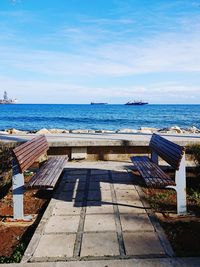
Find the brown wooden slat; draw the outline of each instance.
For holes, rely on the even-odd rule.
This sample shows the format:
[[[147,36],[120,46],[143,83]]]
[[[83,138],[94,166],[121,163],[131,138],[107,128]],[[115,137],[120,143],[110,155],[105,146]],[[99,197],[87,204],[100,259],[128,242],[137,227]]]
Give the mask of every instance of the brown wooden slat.
[[[31,154],[29,153],[34,154],[35,152],[40,147],[46,145],[47,149],[48,148],[48,144],[46,140],[40,140],[40,141],[32,143],[31,148],[30,146],[27,148],[23,148],[23,150],[21,150],[17,153],[15,153],[15,155],[18,159],[19,163],[22,159],[23,161],[23,158],[27,157],[27,155]]]
[[[53,188],[55,185],[59,177],[62,172],[65,161],[68,159],[66,156],[57,156],[55,157],[51,157],[47,162],[43,164],[38,173],[35,174],[31,179],[28,184],[25,185],[25,187],[30,189],[31,188]]]
[[[54,181],[54,180],[58,181],[57,180],[56,176],[60,176],[57,174],[60,174],[62,167],[63,169],[64,160],[65,162],[64,157],[58,157],[57,162],[54,168],[54,169],[53,173],[52,171],[47,180],[47,183],[53,187]]]
[[[162,158],[173,167],[177,170],[179,169],[181,159],[184,153],[185,148],[178,145],[156,134],[153,134],[153,135],[150,142],[150,149],[153,150]]]
[[[147,157],[143,156],[145,157],[131,157],[131,159],[134,164],[143,178],[144,178],[146,184],[151,187],[162,188],[168,185],[175,185],[175,182],[166,174],[154,163]]]
[[[45,139],[43,138],[47,139],[46,138],[43,134],[42,136],[39,136],[32,139],[28,141],[27,141],[24,143],[18,146],[14,149],[13,150],[16,155],[20,150],[22,150],[24,148],[31,146],[33,142],[34,143],[36,141],[40,142],[38,141]]]
[[[39,136],[19,146],[13,150],[14,155],[16,158],[20,168],[21,172],[23,172],[31,166],[39,157],[47,152],[48,148],[48,144],[45,136]]]
[[[51,181],[53,180],[56,173],[58,169],[60,162],[59,163],[59,158],[57,157],[49,159],[51,160],[50,161],[49,165],[48,163],[46,167],[47,168],[47,172],[46,172],[44,177],[43,175],[43,179],[38,179],[38,184],[39,186],[46,185],[50,186],[51,185]]]
[[[155,142],[155,141],[160,143],[164,142],[163,143],[172,147],[172,149],[174,149],[181,150],[185,148],[183,147],[182,147],[175,143],[159,135],[154,133],[152,136],[150,143],[151,142]]]
[[[37,154],[30,154],[30,157],[25,159],[25,161],[23,161],[20,165],[20,167],[22,171],[23,172],[29,168],[39,157],[47,152],[48,149],[45,144],[42,148],[41,146],[37,151]]]

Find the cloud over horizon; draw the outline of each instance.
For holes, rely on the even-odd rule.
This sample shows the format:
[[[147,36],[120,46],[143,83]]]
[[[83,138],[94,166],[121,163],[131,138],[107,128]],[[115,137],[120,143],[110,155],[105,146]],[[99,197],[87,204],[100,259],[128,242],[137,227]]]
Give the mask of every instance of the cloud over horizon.
[[[2,91],[6,89],[9,93],[19,98],[20,102],[49,103],[63,103],[63,98],[53,92],[61,92],[66,98],[68,103],[87,103],[91,100],[103,101],[114,103],[122,103],[130,98],[144,98],[153,103],[199,103],[200,89],[200,54],[199,50],[200,44],[200,8],[198,8],[198,1],[194,1],[190,4],[180,1],[169,1],[168,5],[159,0],[157,5],[151,0],[147,7],[136,1],[129,1],[125,4],[121,1],[112,1],[109,5],[102,1],[107,12],[107,16],[100,9],[98,14],[88,13],[82,11],[85,7],[81,5],[74,7],[70,14],[67,5],[62,9],[52,4],[48,5],[47,15],[43,17],[39,10],[40,4],[36,5],[31,0],[32,6],[22,1],[13,5],[5,4],[0,10],[1,21],[0,26],[1,33],[0,38],[0,83]],[[54,18],[50,16],[54,6],[55,10]],[[91,99],[85,97],[90,94]],[[48,97],[44,96],[48,91]]]

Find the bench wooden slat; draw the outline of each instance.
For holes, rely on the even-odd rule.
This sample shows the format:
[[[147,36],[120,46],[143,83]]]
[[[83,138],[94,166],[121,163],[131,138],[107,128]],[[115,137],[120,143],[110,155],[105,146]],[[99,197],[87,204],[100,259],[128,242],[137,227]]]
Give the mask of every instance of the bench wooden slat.
[[[48,144],[45,136],[39,136],[30,141],[27,142],[19,146],[13,150],[13,153],[19,165],[21,172],[22,173],[27,169],[41,156],[47,152],[48,148]]]
[[[46,145],[44,145],[38,149],[35,154],[31,155],[33,154],[30,154],[30,157],[24,159],[24,161],[21,161],[20,167],[22,171],[22,172],[28,169],[38,158],[46,153],[47,153],[48,147],[47,149]]]
[[[46,142],[45,143],[40,141],[41,142],[35,143],[32,145],[31,150],[30,149],[22,151],[22,153],[18,154],[20,153],[15,154],[16,158],[17,156],[18,162],[21,164],[22,163],[32,155],[36,155],[37,157],[38,150],[42,148],[40,147],[43,147],[48,150],[48,146]]]
[[[150,149],[153,150],[162,158],[173,167],[177,170],[179,169],[180,163],[185,150],[184,148],[156,134],[153,134],[149,145]]]
[[[59,177],[62,172],[64,163],[69,158],[65,156],[56,156],[54,157],[50,157],[47,162],[44,163],[41,167],[38,173],[35,174],[31,179],[25,186],[27,189],[44,188],[54,188],[55,185]]]
[[[65,157],[54,157],[49,159],[45,167],[47,170],[47,172],[43,173],[41,177],[38,177],[38,182],[36,183],[40,186],[45,185],[51,186],[52,182],[52,181],[56,175],[57,172],[59,172],[59,167],[62,166],[63,166],[63,159],[65,159]]]
[[[166,174],[154,163],[147,157],[145,156],[137,156],[135,157],[131,157],[131,159],[134,164],[137,168],[139,172],[144,179],[147,186],[153,187],[162,188],[169,185],[175,185],[175,182]]]
[[[45,136],[41,135],[42,136],[38,136],[28,141],[27,141],[24,143],[18,146],[13,150],[15,153],[16,154],[20,151],[27,147],[32,146],[32,143],[35,143],[35,141],[40,142],[42,140],[44,140]]]

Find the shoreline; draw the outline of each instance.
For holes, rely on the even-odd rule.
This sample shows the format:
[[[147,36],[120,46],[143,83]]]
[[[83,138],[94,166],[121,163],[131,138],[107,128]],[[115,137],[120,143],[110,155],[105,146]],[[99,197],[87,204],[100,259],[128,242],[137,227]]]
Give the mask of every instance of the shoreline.
[[[184,128],[177,126],[171,126],[173,127],[161,128],[162,129],[151,127],[141,127],[138,129],[126,128],[115,130],[111,130],[101,129],[97,130],[83,129],[70,129],[48,128],[44,128],[37,130],[21,130],[13,128],[9,129],[0,130],[0,134],[5,135],[11,135],[32,134],[63,134],[94,134],[125,134],[151,134],[155,133],[162,134],[200,134],[200,129],[194,126]]]

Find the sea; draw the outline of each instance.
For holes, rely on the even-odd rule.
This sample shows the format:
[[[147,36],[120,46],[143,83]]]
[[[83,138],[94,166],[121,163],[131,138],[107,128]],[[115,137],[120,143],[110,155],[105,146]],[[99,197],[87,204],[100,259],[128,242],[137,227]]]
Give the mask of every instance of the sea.
[[[110,130],[114,130],[114,131],[127,128],[134,129],[138,129],[141,127],[154,127],[159,129],[174,126],[178,126],[183,128],[187,128],[193,126],[200,128],[200,105],[155,105],[151,104],[142,106],[112,105],[111,104],[105,105],[69,104],[10,104],[6,105],[0,105],[0,130],[3,130],[13,128],[20,130],[25,130],[34,131],[43,128],[51,129],[53,128],[73,130],[73,129]]]

